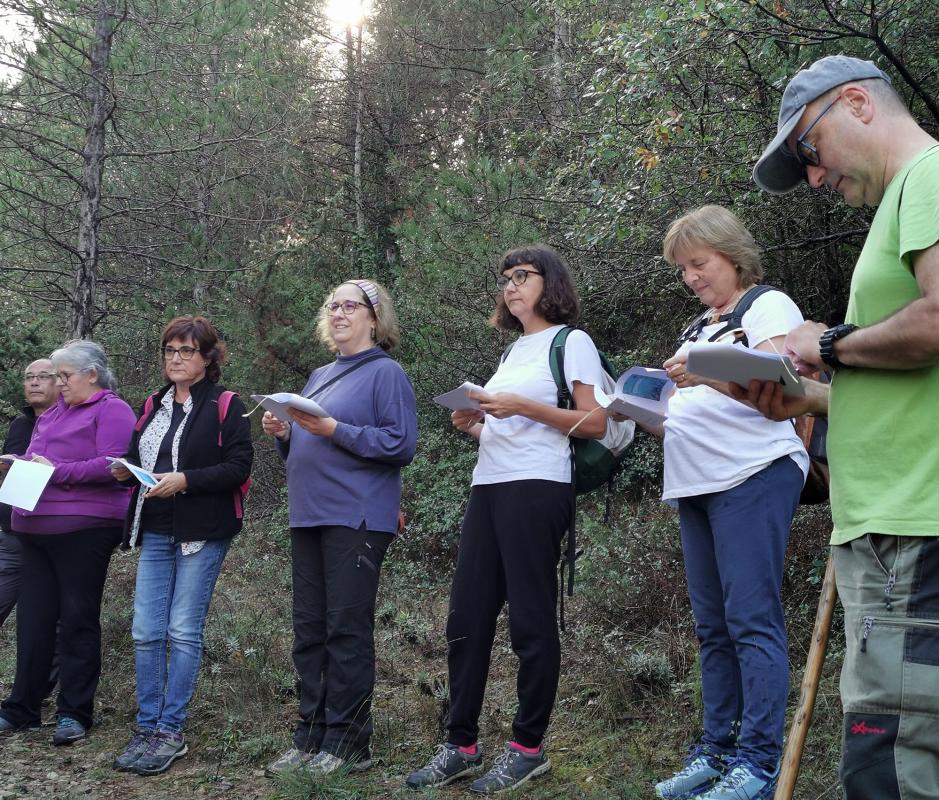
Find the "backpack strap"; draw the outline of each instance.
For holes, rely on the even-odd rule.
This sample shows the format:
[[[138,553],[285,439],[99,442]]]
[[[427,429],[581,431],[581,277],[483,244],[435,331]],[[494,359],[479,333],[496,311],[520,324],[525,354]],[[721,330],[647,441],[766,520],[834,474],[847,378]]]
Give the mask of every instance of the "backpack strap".
[[[708,341],[717,341],[728,333],[736,329],[742,329],[743,316],[747,313],[756,299],[769,291],[774,291],[775,287],[768,285],[755,285],[748,290],[728,313],[720,316],[719,321],[726,324],[708,339]],[[743,331],[740,340],[745,346],[749,347],[748,338],[745,331]]]
[[[229,390],[225,390],[219,395],[218,402],[218,419],[219,423],[218,446],[222,447],[222,427],[227,416],[230,405],[233,397],[237,396],[237,393]]]
[[[217,403],[219,428],[218,439],[218,446],[221,448],[223,444],[222,429],[224,422],[227,417],[231,402],[234,397],[238,396],[238,393],[230,390],[225,390],[219,395]],[[251,480],[249,476],[244,483],[233,492],[233,500],[236,519],[243,519],[243,501],[247,494],[251,484]]]
[[[761,284],[752,287],[739,299],[734,308],[725,314],[719,316],[718,323],[724,323],[718,330],[707,339],[711,342],[717,341],[732,331],[742,328],[742,319],[757,298],[770,291],[774,291],[776,287]],[[697,341],[703,330],[707,326],[710,315],[710,308],[694,319],[680,334],[677,341],[678,347],[689,341]],[[744,346],[749,346],[746,332],[742,330],[742,336],[737,340],[743,342]]]
[[[340,379],[348,375],[357,369],[373,361],[383,358],[391,358],[385,351],[381,351],[363,359],[337,375],[332,377],[320,386],[306,395],[306,399],[311,399],[322,392],[327,388]]]
[[[549,349],[549,366],[557,388],[557,404],[559,408],[570,409],[574,408],[573,398],[567,385],[564,368],[564,361],[566,342],[574,328],[566,325],[554,337]]]
[[[565,567],[567,572],[567,596],[573,596],[575,573],[575,565],[577,556],[576,543],[576,483],[574,445],[572,438],[570,442],[571,454],[571,512],[564,558],[560,566],[560,627],[562,631],[566,630],[564,607],[565,584]],[[574,400],[567,385],[564,367],[566,341],[574,328],[566,325],[555,336],[549,348],[549,366],[557,388],[557,404],[559,408],[574,409]]]
[[[142,430],[146,422],[152,414],[155,404],[156,399],[159,395],[159,392],[155,392],[147,397],[144,403],[143,412],[135,424],[134,430],[137,434]]]

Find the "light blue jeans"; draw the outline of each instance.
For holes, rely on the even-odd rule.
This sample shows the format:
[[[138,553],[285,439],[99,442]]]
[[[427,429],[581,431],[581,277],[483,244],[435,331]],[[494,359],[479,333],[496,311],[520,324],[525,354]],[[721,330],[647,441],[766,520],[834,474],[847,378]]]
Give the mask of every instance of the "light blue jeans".
[[[208,541],[198,553],[183,555],[180,543],[173,544],[168,534],[144,532],[136,581],[132,634],[135,644],[136,678],[139,710],[137,718],[138,729],[181,732],[187,717],[187,708],[193,694],[202,657],[204,625],[214,588],[231,540]]]

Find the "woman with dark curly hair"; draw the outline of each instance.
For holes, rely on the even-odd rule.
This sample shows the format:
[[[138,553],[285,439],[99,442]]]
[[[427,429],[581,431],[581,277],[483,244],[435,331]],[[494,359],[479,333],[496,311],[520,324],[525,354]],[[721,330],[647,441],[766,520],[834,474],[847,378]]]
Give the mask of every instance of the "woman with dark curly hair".
[[[146,400],[127,452],[127,459],[156,474],[159,483],[147,489],[136,483],[126,522],[123,546],[140,548],[135,594],[133,627],[138,705],[137,730],[112,766],[146,776],[163,772],[189,750],[183,732],[202,657],[204,627],[215,584],[233,537],[242,529],[241,487],[249,476],[253,458],[250,428],[242,402],[218,383],[227,352],[214,326],[204,317],[181,316],[169,322],[162,333],[160,354],[167,385]],[[119,480],[133,482],[130,472],[121,466],[112,471]]]
[[[560,646],[556,613],[558,590],[556,569],[572,513],[571,458],[567,435],[599,439],[606,433],[606,416],[589,412],[597,408],[593,387],[602,383],[603,371],[597,349],[585,331],[572,330],[565,345],[564,372],[575,408],[558,408],[556,386],[549,364],[549,350],[558,332],[578,319],[581,305],[569,273],[557,253],[543,244],[511,249],[500,261],[497,284],[501,291],[490,323],[498,329],[522,332],[479,397],[480,409],[453,412],[452,425],[479,441],[479,456],[461,534],[447,627],[450,706],[447,741],[440,745],[428,764],[407,777],[409,787],[441,786],[480,769],[483,760],[477,737],[497,617],[508,601],[510,639],[518,660],[518,708],[513,724],[513,740],[507,743],[487,774],[474,781],[471,791],[488,794],[513,788],[551,769],[542,744],[556,696],[560,666]]]

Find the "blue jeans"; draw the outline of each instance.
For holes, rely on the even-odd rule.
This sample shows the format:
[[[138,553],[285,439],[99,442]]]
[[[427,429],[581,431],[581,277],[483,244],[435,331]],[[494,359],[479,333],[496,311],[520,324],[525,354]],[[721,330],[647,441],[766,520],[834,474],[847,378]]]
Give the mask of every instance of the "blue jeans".
[[[168,534],[144,532],[136,581],[132,634],[135,644],[136,678],[139,709],[137,720],[139,729],[181,732],[186,720],[188,704],[193,694],[202,657],[204,625],[215,584],[232,540],[208,541],[198,553],[183,556],[180,543],[173,544]]]
[[[679,500],[681,536],[688,586],[700,651],[704,730],[703,742],[714,752],[734,757],[739,755],[762,769],[774,771],[781,755],[788,688],[788,653],[784,616],[780,595],[785,554],[791,523],[804,481],[802,472],[792,459],[785,455],[732,489]]]

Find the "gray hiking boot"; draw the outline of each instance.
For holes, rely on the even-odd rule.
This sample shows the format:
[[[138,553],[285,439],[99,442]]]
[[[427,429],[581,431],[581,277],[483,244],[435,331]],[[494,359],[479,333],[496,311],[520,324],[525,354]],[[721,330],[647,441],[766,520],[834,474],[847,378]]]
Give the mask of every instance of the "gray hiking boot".
[[[146,751],[150,736],[152,736],[153,731],[147,731],[138,729],[134,734],[125,749],[120,755],[116,757],[112,764],[113,768],[122,771],[127,771],[139,758]]]
[[[734,761],[724,776],[706,792],[698,796],[698,800],[770,800],[774,797],[779,771],[779,766],[771,773],[757,767],[745,759],[739,758]]]
[[[306,768],[309,773],[315,776],[325,776],[342,769],[346,769],[350,772],[360,772],[369,769],[374,763],[367,753],[362,757],[345,759],[325,751],[320,751],[307,762]]]
[[[312,758],[314,754],[302,751],[295,747],[292,747],[285,752],[267,766],[265,770],[265,776],[272,778],[299,769],[306,765]]]
[[[700,744],[689,749],[689,754],[684,760],[685,766],[671,777],[655,785],[656,797],[666,800],[689,800],[696,797],[717,783],[724,775],[727,769],[726,763],[718,756],[712,755],[706,745]]]
[[[425,766],[412,772],[406,780],[406,785],[414,790],[434,786],[444,786],[461,777],[474,774],[480,770],[482,765],[482,759],[481,748],[477,747],[476,755],[468,755],[461,752],[458,746],[447,742],[438,746],[433,757]]]
[[[543,747],[534,755],[525,754],[506,743],[503,751],[496,759],[491,769],[483,776],[472,783],[470,790],[478,794],[495,794],[516,789],[532,778],[548,772],[551,767],[550,760],[545,756]]]
[[[129,769],[133,772],[140,775],[153,775],[161,773],[169,769],[173,762],[187,753],[188,747],[182,733],[158,730],[149,737],[146,749],[138,758]]]

